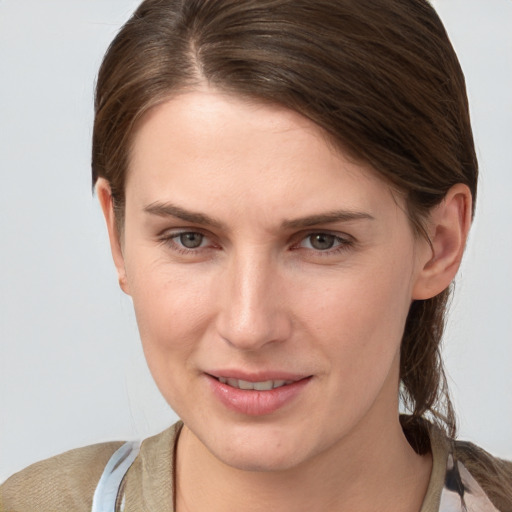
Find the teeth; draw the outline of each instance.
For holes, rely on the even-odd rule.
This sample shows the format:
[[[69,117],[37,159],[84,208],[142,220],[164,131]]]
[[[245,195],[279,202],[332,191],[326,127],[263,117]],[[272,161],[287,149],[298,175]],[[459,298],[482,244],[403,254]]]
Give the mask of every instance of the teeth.
[[[255,389],[255,385],[258,383],[252,383],[248,381],[240,380],[238,380],[238,387],[241,389],[246,390],[250,390]],[[230,383],[230,385],[234,385],[232,384]]]
[[[267,391],[273,389],[273,382],[271,381],[265,381],[263,382],[257,382],[253,384],[253,389],[260,391]]]
[[[218,377],[219,382],[226,384],[232,387],[244,390],[248,390],[267,391],[287,385],[292,383],[294,381],[276,380],[275,381],[271,380],[258,382],[252,382],[239,379],[228,378],[222,377]]]
[[[232,387],[236,387],[239,388],[238,381],[237,379],[229,378],[227,380],[227,384]]]

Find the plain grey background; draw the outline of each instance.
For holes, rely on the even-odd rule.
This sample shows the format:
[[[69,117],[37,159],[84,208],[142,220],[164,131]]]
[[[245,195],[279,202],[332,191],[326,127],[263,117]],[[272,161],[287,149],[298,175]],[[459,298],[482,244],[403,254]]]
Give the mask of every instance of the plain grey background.
[[[106,440],[141,438],[160,431],[176,419],[158,393],[145,366],[130,300],[118,288],[98,203],[91,193],[89,172],[93,85],[102,55],[117,30],[139,2],[133,0],[0,0],[0,309],[0,481],[30,463],[74,447]],[[444,348],[451,389],[460,421],[460,435],[499,455],[512,458],[512,229],[512,142],[512,0],[436,0],[434,4],[443,19],[466,72],[481,173],[479,202],[466,256],[459,276]]]

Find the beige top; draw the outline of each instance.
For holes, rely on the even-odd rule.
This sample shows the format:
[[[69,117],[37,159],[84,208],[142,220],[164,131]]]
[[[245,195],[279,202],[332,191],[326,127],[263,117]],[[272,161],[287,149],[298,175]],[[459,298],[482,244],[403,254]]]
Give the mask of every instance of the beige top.
[[[0,488],[0,512],[90,512],[95,488],[110,457],[124,443],[114,442],[79,448],[37,463],[12,476]],[[122,486],[126,501],[126,512],[137,511],[172,512],[174,497],[174,458],[175,446],[182,423],[178,422],[167,430],[144,441],[138,455],[125,476]],[[431,429],[430,437],[433,460],[433,467],[426,495],[420,512],[439,512],[441,495],[444,486],[449,450],[449,444],[441,433],[435,429]]]

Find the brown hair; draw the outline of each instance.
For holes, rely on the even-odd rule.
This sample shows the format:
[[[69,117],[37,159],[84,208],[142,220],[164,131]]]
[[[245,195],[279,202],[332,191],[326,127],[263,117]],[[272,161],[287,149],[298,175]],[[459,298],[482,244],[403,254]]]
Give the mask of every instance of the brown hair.
[[[463,74],[444,27],[431,5],[425,0],[145,0],[110,45],[98,75],[92,159],[93,183],[101,176],[109,180],[120,230],[123,222],[125,177],[128,170],[131,140],[138,121],[150,109],[180,91],[204,83],[227,92],[279,104],[299,112],[322,127],[340,147],[371,166],[405,196],[407,212],[416,231],[426,237],[423,223],[430,209],[439,203],[453,184],[465,183],[476,198],[477,166]],[[452,438],[457,428],[439,353],[449,289],[433,298],[412,303],[402,341],[400,373],[402,396],[412,415],[401,420],[411,439],[424,416],[442,425]]]

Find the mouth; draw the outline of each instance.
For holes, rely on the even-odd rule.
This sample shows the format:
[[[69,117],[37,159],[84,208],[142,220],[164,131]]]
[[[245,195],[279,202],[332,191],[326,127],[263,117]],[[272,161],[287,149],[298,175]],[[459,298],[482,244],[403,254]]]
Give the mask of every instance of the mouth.
[[[225,407],[239,414],[254,416],[269,415],[289,404],[293,404],[298,396],[303,396],[314,376],[295,375],[279,372],[266,372],[258,374],[248,375],[243,372],[233,371],[222,371],[214,374],[206,374],[212,393]]]
[[[291,384],[296,381],[290,380],[269,380],[253,382],[245,380],[232,378],[222,377],[215,377],[218,381],[231,387],[242,390],[270,391],[270,390],[282,387]]]

